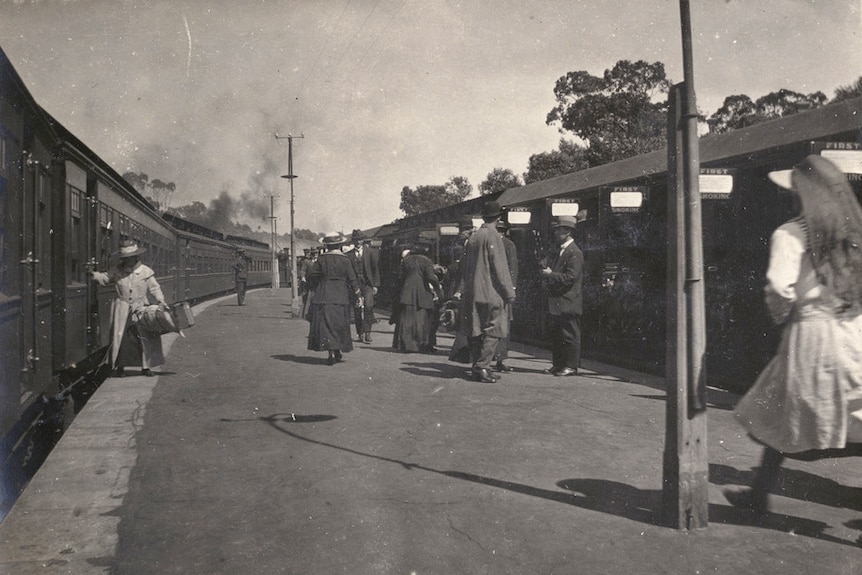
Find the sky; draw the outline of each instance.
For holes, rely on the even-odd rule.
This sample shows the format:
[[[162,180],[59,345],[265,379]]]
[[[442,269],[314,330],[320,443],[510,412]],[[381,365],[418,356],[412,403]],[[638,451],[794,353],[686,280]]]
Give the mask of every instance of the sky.
[[[563,134],[544,120],[555,104],[553,89],[557,78],[580,69],[598,76],[622,59],[664,63],[670,81],[683,81],[679,0],[0,0],[0,44],[37,102],[121,174],[133,170],[177,185],[168,205],[175,207],[198,201],[208,204],[224,191],[247,209],[236,219],[269,232],[269,208],[274,205],[278,234],[290,230],[290,207],[289,140],[292,144],[295,226],[319,232],[374,228],[404,215],[399,208],[401,188],[443,184],[453,176],[466,176],[478,196],[478,186],[495,167],[525,173],[530,155],[555,150]],[[828,96],[862,76],[862,0],[691,0],[694,82],[699,110],[710,116],[730,94],[745,94],[754,99],[783,88],[805,93],[821,91]]]

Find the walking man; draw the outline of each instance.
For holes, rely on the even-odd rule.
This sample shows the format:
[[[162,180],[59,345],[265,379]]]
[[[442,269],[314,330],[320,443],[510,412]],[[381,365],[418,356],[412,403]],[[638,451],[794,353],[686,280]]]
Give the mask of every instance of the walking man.
[[[246,292],[248,271],[248,267],[250,259],[246,254],[244,249],[237,249],[236,256],[236,260],[232,267],[233,267],[235,275],[235,288],[237,295],[238,305],[243,307]]]
[[[584,259],[581,251],[575,243],[573,236],[577,221],[575,217],[561,216],[554,219],[552,226],[554,238],[560,248],[549,255],[548,264],[540,270],[548,296],[548,302],[550,318],[550,337],[552,344],[552,367],[543,371],[556,376],[570,376],[577,375],[580,364],[581,342],[582,288]]]
[[[461,299],[459,332],[469,339],[473,378],[477,381],[491,383],[497,381],[490,371],[499,338],[508,337],[508,322],[506,318],[506,304],[514,301],[515,293],[505,254],[505,248],[495,226],[503,211],[497,201],[487,201],[482,208],[483,225],[474,232],[470,238],[462,263],[462,271],[455,299]]]
[[[352,241],[354,245],[354,249],[350,255],[357,277],[363,300],[363,307],[357,311],[355,321],[359,342],[372,343],[371,332],[372,326],[376,321],[374,314],[374,297],[377,293],[380,284],[379,265],[379,252],[371,246],[369,241],[358,228],[352,232]]]

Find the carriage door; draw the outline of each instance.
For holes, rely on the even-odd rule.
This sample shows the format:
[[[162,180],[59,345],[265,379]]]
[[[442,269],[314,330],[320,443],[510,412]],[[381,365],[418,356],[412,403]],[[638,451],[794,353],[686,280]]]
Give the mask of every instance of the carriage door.
[[[25,156],[23,201],[21,206],[22,216],[21,257],[20,261],[22,308],[22,324],[20,352],[24,361],[21,366],[24,392],[40,392],[39,385],[51,381],[52,359],[51,301],[50,260],[51,249],[50,240],[50,207],[48,199],[49,167],[36,160],[32,153]]]

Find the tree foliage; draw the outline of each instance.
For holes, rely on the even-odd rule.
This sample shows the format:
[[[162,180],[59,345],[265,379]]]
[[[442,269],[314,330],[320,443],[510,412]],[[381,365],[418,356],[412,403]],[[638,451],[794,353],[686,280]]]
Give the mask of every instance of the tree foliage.
[[[862,96],[862,75],[855,82],[847,86],[842,86],[836,89],[834,98],[833,98],[832,102],[837,102]]]
[[[670,84],[666,77],[663,63],[657,62],[650,64],[642,60],[635,62],[620,59],[613,68],[605,71],[602,77],[594,76],[585,71],[570,72],[557,80],[554,90],[557,105],[547,114],[547,125],[558,124],[561,132],[569,131],[588,143],[585,155],[591,166],[600,165],[665,147],[667,103],[665,97],[654,103],[653,99],[668,92]]]
[[[480,195],[484,195],[505,190],[510,188],[522,186],[521,178],[511,170],[502,168],[494,168],[491,172],[487,174],[486,178],[478,187]]]
[[[827,100],[826,95],[819,91],[808,94],[804,94],[784,89],[766,95],[753,101],[746,95],[734,95],[726,97],[722,106],[711,116],[707,120],[711,134],[720,134],[747,127],[762,122],[795,114],[802,111],[823,106]]]
[[[414,189],[407,186],[402,187],[400,208],[406,216],[410,216],[437,209],[463,201],[472,193],[472,187],[467,178],[460,176],[452,176],[444,185],[426,185],[418,186]]]
[[[528,168],[524,175],[524,180],[527,184],[547,179],[561,175],[585,169],[589,167],[585,148],[572,141],[561,138],[558,149],[531,155],[528,162]]]

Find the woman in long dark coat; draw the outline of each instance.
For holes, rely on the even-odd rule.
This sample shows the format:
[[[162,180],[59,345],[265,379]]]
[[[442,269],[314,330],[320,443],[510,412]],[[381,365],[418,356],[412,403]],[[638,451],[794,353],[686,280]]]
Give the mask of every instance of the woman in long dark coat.
[[[432,261],[423,252],[423,248],[416,248],[402,259],[399,270],[398,295],[395,304],[396,325],[393,341],[393,348],[400,351],[413,352],[428,352],[433,351],[431,332],[434,325],[435,301],[440,290],[439,280],[434,271]]]
[[[325,251],[312,266],[308,278],[310,288],[313,292],[309,318],[310,324],[308,350],[329,352],[327,364],[331,365],[343,359],[342,352],[352,351],[353,347],[351,336],[351,306],[356,304],[360,296],[357,278],[351,260],[340,250],[346,239],[338,232],[330,232],[323,239]]]

